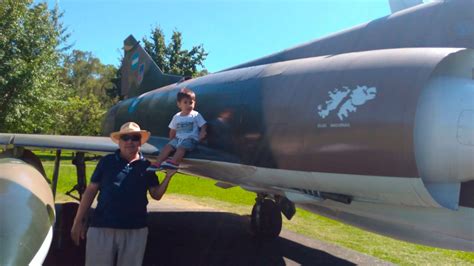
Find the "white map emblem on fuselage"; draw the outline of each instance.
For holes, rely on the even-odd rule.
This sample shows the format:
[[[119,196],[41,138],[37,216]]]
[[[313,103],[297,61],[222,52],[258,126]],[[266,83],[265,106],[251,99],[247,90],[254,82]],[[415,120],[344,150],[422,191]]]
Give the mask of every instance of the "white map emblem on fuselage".
[[[349,113],[357,111],[357,106],[360,106],[364,104],[368,101],[374,99],[376,96],[377,89],[374,87],[361,86],[357,86],[355,89],[351,89],[345,86],[341,89],[336,89],[328,92],[330,99],[325,102],[325,107],[321,104],[317,106],[318,111],[318,115],[323,119],[327,117],[332,111],[337,110],[337,114],[338,118],[342,121],[349,116]]]

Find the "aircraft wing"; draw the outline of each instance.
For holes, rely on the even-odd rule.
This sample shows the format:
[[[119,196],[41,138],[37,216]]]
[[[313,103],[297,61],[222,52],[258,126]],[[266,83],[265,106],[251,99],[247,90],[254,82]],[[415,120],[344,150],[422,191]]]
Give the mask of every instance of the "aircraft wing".
[[[111,153],[118,149],[118,145],[111,141],[110,137],[100,136],[81,136],[59,135],[20,134],[14,133],[0,133],[0,147],[12,148],[13,147],[22,147],[31,149],[64,150],[79,151],[100,154]],[[192,159],[209,160],[231,162],[235,163],[240,161],[235,155],[231,155],[221,151],[210,149],[204,145],[199,145],[197,149],[186,155],[186,158]],[[141,150],[145,157],[153,156],[157,156],[162,148],[167,144],[169,140],[163,137],[158,137],[152,136],[148,142],[142,145]]]
[[[45,149],[58,149],[98,153],[107,153],[114,152],[119,146],[108,137],[86,136],[74,136],[52,135],[21,134],[11,133],[0,133],[0,145],[7,147],[14,147],[16,146],[21,147]],[[142,152],[146,155],[157,155],[159,152],[159,148],[150,144],[146,143],[142,147]]]

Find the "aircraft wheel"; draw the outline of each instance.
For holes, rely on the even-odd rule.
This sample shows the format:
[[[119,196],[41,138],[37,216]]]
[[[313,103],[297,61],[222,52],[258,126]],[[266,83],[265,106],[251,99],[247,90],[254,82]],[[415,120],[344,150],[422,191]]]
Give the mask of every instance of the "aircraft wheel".
[[[254,206],[252,210],[251,221],[251,229],[254,234],[258,237],[269,238],[276,238],[280,234],[282,227],[282,222],[281,211],[278,205],[272,200],[268,199],[264,199],[263,201],[257,202]]]

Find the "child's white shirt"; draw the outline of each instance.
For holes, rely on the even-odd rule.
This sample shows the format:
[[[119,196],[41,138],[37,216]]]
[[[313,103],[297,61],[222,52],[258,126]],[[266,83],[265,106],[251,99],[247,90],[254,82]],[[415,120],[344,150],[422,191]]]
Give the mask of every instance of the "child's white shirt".
[[[202,116],[197,111],[193,110],[189,114],[185,116],[181,116],[181,111],[174,115],[169,125],[169,128],[176,130],[176,138],[181,139],[185,139],[192,138],[199,142],[199,128],[203,126],[206,122]]]

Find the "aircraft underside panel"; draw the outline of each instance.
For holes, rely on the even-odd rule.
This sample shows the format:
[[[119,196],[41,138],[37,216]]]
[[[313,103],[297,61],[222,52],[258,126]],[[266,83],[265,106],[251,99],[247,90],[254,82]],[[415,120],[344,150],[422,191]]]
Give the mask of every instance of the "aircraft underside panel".
[[[341,174],[318,172],[311,172],[275,169],[264,168],[221,162],[216,162],[204,160],[191,160],[185,160],[182,170],[184,172],[206,177],[241,186],[249,190],[269,191],[269,194],[276,193],[284,196],[289,193],[306,195],[314,200],[318,200],[317,192],[324,192],[350,196],[355,201],[419,207],[442,208],[431,196],[420,178],[391,177]]]
[[[472,223],[474,216],[474,208],[461,208],[454,213],[450,210],[444,209],[418,208],[411,208],[400,206],[355,202],[349,206],[332,202],[327,202],[327,204],[315,203],[301,205],[305,209],[320,214],[329,218],[334,219],[371,231],[398,239],[425,245],[433,246],[450,249],[462,250],[472,252],[474,251],[474,243]]]
[[[193,174],[211,178],[230,184],[235,184],[253,192],[285,196],[291,200],[302,199],[294,203],[314,212],[378,233],[407,241],[446,248],[474,251],[474,233],[472,225],[474,218],[474,207],[460,207],[456,210],[452,210],[439,205],[426,188],[421,178],[412,178],[337,174],[270,169],[219,162],[200,160],[187,160],[184,171]],[[332,200],[319,197],[325,193],[332,193],[340,195],[350,196],[352,200],[350,204],[346,204]]]

